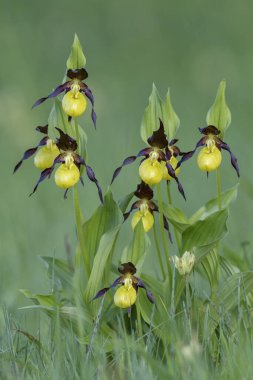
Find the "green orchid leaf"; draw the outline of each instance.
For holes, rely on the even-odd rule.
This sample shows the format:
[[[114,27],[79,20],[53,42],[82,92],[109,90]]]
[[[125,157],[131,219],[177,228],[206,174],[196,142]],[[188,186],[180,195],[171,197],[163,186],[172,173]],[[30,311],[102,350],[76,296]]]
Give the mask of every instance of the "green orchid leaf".
[[[147,252],[150,246],[150,241],[147,235],[144,230],[143,225],[140,221],[134,229],[132,241],[124,250],[121,258],[121,262],[126,262],[130,261],[131,262],[136,266],[138,275],[140,274],[143,263],[144,263]]]
[[[148,139],[152,134],[156,130],[159,128],[159,119],[161,119],[164,125],[164,130],[168,137],[168,141],[175,137],[176,132],[179,127],[180,123],[179,119],[172,106],[170,95],[170,91],[168,90],[165,101],[161,98],[159,93],[154,83],[153,85],[151,94],[149,98],[149,103],[144,112],[140,130],[142,140],[146,143]]]
[[[192,224],[198,221],[199,220],[203,220],[206,218],[210,215],[218,211],[219,209],[218,204],[218,200],[219,199],[215,198],[209,201],[196,212],[193,214],[189,220],[189,223]],[[235,201],[237,197],[239,184],[236,184],[235,186],[221,193],[221,209],[223,209],[227,208],[230,204],[231,203]]]
[[[86,63],[86,59],[81,45],[78,37],[77,34],[75,34],[73,44],[72,46],[70,55],[67,61],[67,69],[80,69],[85,67]]]
[[[188,219],[183,212],[179,209],[174,207],[174,206],[164,203],[163,204],[163,210],[164,214],[169,221],[170,222],[172,223],[177,230],[181,233],[188,227],[189,227],[190,223]]]
[[[169,141],[176,137],[176,133],[180,125],[180,120],[178,116],[173,108],[171,101],[170,92],[169,88],[168,90],[165,101],[162,106],[163,112],[163,119],[162,119],[164,123],[166,133],[168,134],[168,139]]]
[[[225,132],[229,126],[231,122],[231,113],[227,105],[225,95],[226,83],[224,80],[220,82],[215,100],[213,104],[209,110],[206,117],[207,125],[212,125],[219,129],[221,132],[221,138],[223,137]]]
[[[87,287],[85,294],[86,301],[90,302],[95,295],[99,290],[101,288],[105,287],[109,285],[108,283],[104,283],[103,280],[105,277],[109,277],[110,269],[110,265],[107,263],[110,262],[110,255],[112,255],[118,235],[121,225],[118,225],[109,231],[104,234],[101,239],[93,262],[92,269],[88,282]]]
[[[113,229],[118,226],[123,222],[123,218],[122,213],[119,207],[113,198],[112,194],[109,189],[104,198],[104,204],[99,206],[95,212],[88,221],[84,223],[83,228],[83,233],[85,237],[85,242],[86,250],[89,254],[90,267],[92,267],[92,263],[99,246],[102,236],[107,232]]]
[[[219,211],[210,215],[204,220],[200,220],[196,222],[190,226],[186,229],[184,231],[182,235],[182,252],[188,251],[195,247],[200,247],[208,245],[218,241],[224,237],[227,232],[227,228],[226,223],[228,216],[228,212],[226,208],[225,210]]]

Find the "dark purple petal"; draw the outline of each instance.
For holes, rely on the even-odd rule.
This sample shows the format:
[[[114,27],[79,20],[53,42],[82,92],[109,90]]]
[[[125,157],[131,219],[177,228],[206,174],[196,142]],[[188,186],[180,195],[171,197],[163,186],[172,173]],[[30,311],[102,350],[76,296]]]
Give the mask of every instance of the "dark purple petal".
[[[113,183],[115,179],[119,174],[123,167],[132,163],[139,157],[144,156],[148,156],[149,152],[153,149],[147,148],[140,150],[139,153],[135,156],[130,156],[125,159],[122,164],[122,165],[115,169],[111,182],[111,184]]]
[[[140,184],[138,184],[136,191],[135,190],[134,195],[140,199],[144,199],[151,200],[153,197],[153,190],[149,187],[150,186],[142,181]]]
[[[32,148],[29,149],[25,151],[22,158],[16,165],[13,172],[14,173],[18,170],[21,165],[23,161],[29,158],[37,151],[38,147],[40,147],[46,145],[47,139],[48,141],[48,136],[45,136],[39,143],[36,147]]]
[[[95,176],[95,174],[91,167],[87,165],[86,164],[86,169],[87,175],[90,180],[96,184],[98,191],[99,197],[101,201],[102,204],[103,202],[103,198],[102,191],[98,182]]]
[[[89,86],[85,87],[83,91],[87,97],[89,99],[92,106],[92,109],[91,116],[95,129],[96,127],[96,122],[97,118],[94,108],[94,97],[92,92],[90,88],[88,87]]]
[[[81,81],[85,80],[88,76],[88,75],[87,71],[83,68],[79,69],[68,69],[67,73],[67,77],[71,79],[77,79]]]
[[[69,188],[65,190],[64,195],[64,199],[67,199],[67,194],[69,190]]]
[[[48,168],[42,171],[40,177],[35,186],[33,190],[29,195],[29,196],[33,195],[36,191],[40,183],[46,179],[46,178],[50,178],[51,175],[53,171],[54,167],[53,166],[50,168]]]
[[[206,137],[204,137],[200,139],[197,143],[194,149],[194,150],[184,153],[181,154],[183,155],[182,157],[180,161],[179,161],[175,170],[179,167],[181,166],[181,164],[191,158],[194,154],[198,147],[203,146],[205,145],[206,141]]]
[[[163,221],[164,227],[168,232],[169,238],[171,243],[173,243],[171,234],[169,228],[169,224],[167,219],[163,213]]]
[[[162,121],[163,120],[159,119],[160,123],[160,126],[158,130],[154,131],[152,135],[149,137],[147,141],[150,146],[155,147],[161,149],[165,148],[168,144],[168,141],[164,130],[164,126]]]
[[[169,142],[169,146],[171,146],[175,145],[178,141],[178,139],[173,139]]]
[[[222,142],[219,146],[220,148],[225,150],[229,152],[231,159],[231,163],[234,168],[236,171],[238,177],[240,177],[239,167],[237,162],[237,158],[235,156],[232,152],[229,146],[229,145],[224,142]]]
[[[203,128],[199,128],[200,133],[206,135],[210,134],[214,135],[218,135],[220,134],[220,130],[218,130],[215,126],[211,125],[208,126]]]
[[[149,291],[141,279],[137,278],[138,281],[137,286],[138,287],[145,289],[147,297],[148,298],[150,302],[154,304],[155,303],[154,298],[151,292],[152,291]]]
[[[94,298],[93,296],[92,301],[102,296],[109,290],[113,288],[121,283],[121,277],[119,277],[108,287],[104,288],[97,292],[97,293]]]
[[[174,178],[177,183],[179,192],[180,192],[184,199],[186,200],[186,199],[183,188],[177,176],[176,175],[174,170],[168,161],[167,160],[166,165],[169,175],[173,178]]]
[[[35,148],[31,148],[25,151],[22,158],[16,165],[13,172],[14,173],[18,170],[21,165],[23,161],[29,158],[37,151],[38,147],[33,147]]]
[[[46,126],[37,126],[35,130],[43,134],[46,134],[47,136],[48,132],[48,125],[44,125]]]
[[[68,83],[70,82],[65,82],[65,83],[60,85],[54,90],[46,97],[41,98],[36,101],[33,105],[32,108],[34,108],[42,103],[46,100],[50,98],[56,97],[57,96],[65,90],[68,86]]]
[[[133,210],[138,209],[140,205],[140,201],[137,201],[133,203],[129,211],[123,214],[124,220],[125,221],[129,216],[132,212]]]
[[[124,275],[129,273],[133,275],[136,273],[136,268],[132,262],[126,262],[128,263],[123,263],[119,265],[118,270],[120,273]]]
[[[62,131],[61,129],[56,127],[56,130],[59,132],[60,136],[60,137],[56,139],[56,144],[59,149],[66,151],[73,151],[73,152],[77,149],[78,145],[75,139],[71,137],[67,134]]]

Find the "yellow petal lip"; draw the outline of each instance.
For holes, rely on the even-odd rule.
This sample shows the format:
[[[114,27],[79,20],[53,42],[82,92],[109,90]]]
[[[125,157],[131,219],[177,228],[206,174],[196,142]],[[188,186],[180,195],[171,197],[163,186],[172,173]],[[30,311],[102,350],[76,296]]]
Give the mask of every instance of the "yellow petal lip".
[[[139,168],[139,174],[141,178],[146,184],[151,185],[157,184],[161,182],[163,178],[163,170],[162,166],[160,162],[151,158],[147,158],[147,159],[143,161]]]
[[[62,100],[62,106],[64,111],[68,116],[75,117],[81,116],[85,111],[87,106],[87,102],[85,96],[80,92],[79,91],[76,95],[73,91],[68,91],[64,96]]]
[[[55,159],[60,153],[59,149],[58,148],[54,143],[51,148],[45,146],[40,149],[39,150],[36,154],[34,158],[34,164],[38,169],[43,170],[44,170],[51,167],[53,164]]]
[[[55,182],[58,187],[65,189],[67,189],[73,186],[79,181],[80,177],[80,172],[78,168],[75,164],[70,165],[69,167],[64,164],[63,164],[56,170],[55,175]]]
[[[148,232],[153,226],[154,222],[154,218],[151,212],[150,211],[146,211],[144,214],[140,211],[137,211],[133,216],[131,223],[133,230],[141,219],[145,232]]]
[[[220,150],[215,146],[214,146],[211,151],[208,147],[204,147],[200,152],[197,158],[197,164],[201,171],[211,172],[217,169],[220,165],[222,160],[222,156]]]
[[[117,289],[117,290],[114,295],[114,302],[117,307],[122,308],[128,308],[132,306],[136,301],[137,295],[136,291],[132,286],[128,288],[123,285]]]

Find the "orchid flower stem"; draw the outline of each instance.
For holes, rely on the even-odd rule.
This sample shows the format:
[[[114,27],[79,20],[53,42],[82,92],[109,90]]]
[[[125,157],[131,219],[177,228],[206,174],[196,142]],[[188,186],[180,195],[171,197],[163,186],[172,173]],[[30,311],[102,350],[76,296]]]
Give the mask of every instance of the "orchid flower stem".
[[[160,224],[161,234],[164,250],[165,255],[168,269],[169,274],[171,274],[171,267],[169,259],[169,253],[167,245],[167,243],[165,235],[163,219],[163,204],[161,190],[160,184],[157,184],[157,190],[158,202],[159,216],[159,220]]]
[[[176,229],[175,226],[173,226],[174,234],[176,240],[178,251],[179,252],[181,248],[180,234],[179,233]],[[171,205],[172,205],[172,199],[170,189],[170,181],[167,181],[167,190],[168,204]]]
[[[87,274],[88,276],[90,273],[90,268],[87,251],[86,249],[83,231],[82,228],[82,219],[79,201],[78,189],[78,185],[76,184],[73,188],[73,194],[74,206],[75,212],[76,226],[78,241],[80,246],[81,254],[84,258],[84,262]],[[79,142],[78,125],[78,121],[76,117],[75,119],[75,125],[76,139],[77,143]]]
[[[165,280],[166,276],[162,260],[161,251],[159,245],[155,223],[154,222],[153,229],[153,236],[157,252],[158,256],[158,258],[162,274],[163,278],[163,280]]]
[[[217,168],[216,173],[216,180],[217,194],[217,198],[218,208],[220,211],[222,207],[221,198],[221,183],[220,168]]]
[[[140,306],[138,302],[136,304],[137,315],[137,319],[138,333],[140,339],[143,335],[142,326],[141,315]]]

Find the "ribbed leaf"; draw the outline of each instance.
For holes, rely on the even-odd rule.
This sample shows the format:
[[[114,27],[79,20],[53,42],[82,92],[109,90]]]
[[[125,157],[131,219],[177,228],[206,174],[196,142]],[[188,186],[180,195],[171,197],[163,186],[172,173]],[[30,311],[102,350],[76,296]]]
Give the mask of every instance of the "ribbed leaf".
[[[69,133],[69,125],[68,118],[67,114],[63,111],[62,106],[62,102],[57,98],[54,99],[54,104],[49,115],[48,122],[48,132],[50,137],[53,138],[58,137],[58,133],[55,128],[59,128],[65,132],[65,133]]]
[[[67,61],[67,65],[66,63],[68,69],[80,69],[85,67],[86,63],[86,59],[84,55],[82,47],[78,38],[77,34],[75,34],[73,43],[70,55]]]
[[[199,220],[202,220],[219,210],[218,206],[218,202],[217,198],[213,198],[215,199],[210,200],[195,213],[193,214],[189,220],[189,223],[192,224]],[[221,193],[221,209],[223,209],[227,208],[230,204],[230,203],[235,201],[237,197],[238,190],[239,184],[236,184],[235,186]]]
[[[208,245],[218,241],[226,235],[227,229],[226,223],[228,215],[227,209],[219,211],[209,216],[204,220],[197,221],[197,222],[190,226],[183,232],[182,239],[183,243],[182,248],[182,252],[189,250],[195,247],[200,247]]]
[[[142,223],[138,223],[134,230],[133,235],[132,241],[129,246],[127,246],[123,252],[121,259],[121,262],[127,262],[129,261],[133,263],[136,267],[138,271],[138,275],[139,275],[146,256],[148,250],[150,246],[150,241],[147,235],[144,230],[143,225]]]
[[[165,215],[168,219],[175,227],[179,232],[183,232],[190,224],[187,218],[183,212],[179,209],[174,207],[171,205],[164,203],[163,204],[163,211]]]
[[[70,267],[68,263],[62,260],[47,256],[40,256],[40,258],[43,262],[45,265],[47,269],[47,273],[49,278],[54,280],[55,284],[57,279],[58,283],[59,282],[62,288],[71,288],[73,284],[73,271]]]
[[[84,223],[83,228],[83,233],[85,237],[85,241],[86,249],[89,254],[90,265],[92,268],[92,263],[100,243],[101,238],[105,232],[110,231],[123,222],[123,218],[122,213],[119,207],[113,198],[112,194],[109,189],[104,198],[104,204],[99,206],[95,212],[88,221]]]
[[[220,82],[215,100],[212,106],[209,110],[206,117],[207,125],[212,125],[218,128],[221,132],[221,136],[222,138],[226,130],[229,126],[231,122],[231,113],[226,103],[225,95],[226,83],[224,80]]]
[[[99,290],[99,289],[107,286],[110,284],[103,284],[103,280],[106,270],[109,274],[111,268],[107,265],[109,258],[112,253],[121,225],[120,224],[104,234],[101,239],[97,252],[94,259],[91,273],[89,278],[87,287],[85,295],[87,302],[91,301],[92,299]]]
[[[165,127],[165,131],[167,132],[169,141],[173,139],[175,136],[178,129],[180,125],[180,120],[178,116],[174,110],[171,101],[170,92],[169,88],[168,90],[165,101],[163,104],[163,119]]]

